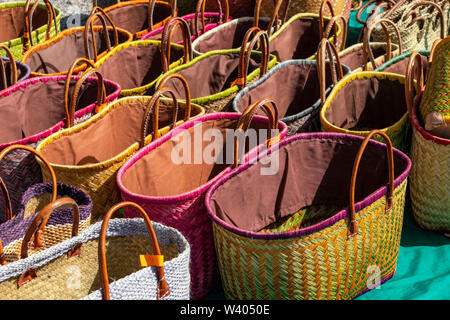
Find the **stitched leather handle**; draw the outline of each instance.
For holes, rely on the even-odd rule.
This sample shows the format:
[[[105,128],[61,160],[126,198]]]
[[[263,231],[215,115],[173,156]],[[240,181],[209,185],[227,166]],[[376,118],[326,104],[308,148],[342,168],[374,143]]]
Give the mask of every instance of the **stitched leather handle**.
[[[188,121],[190,119],[192,106],[191,105],[191,95],[189,86],[187,80],[180,74],[174,73],[176,74],[171,74],[163,78],[159,85],[158,84],[158,89],[161,88],[166,87],[168,82],[173,79],[177,79],[182,85],[185,91],[186,109],[184,121]]]
[[[195,14],[195,24],[194,28],[195,32],[194,34],[196,38],[197,37],[199,36],[198,24],[198,20],[199,14],[201,15],[202,29],[202,35],[205,31],[206,24],[205,19],[205,15],[206,1],[208,0],[199,0],[197,3]],[[225,17],[223,17],[222,7],[221,0],[216,0],[219,10],[219,20],[218,24],[221,24],[227,22],[229,18],[229,4],[228,0],[223,0],[225,3]]]
[[[386,62],[392,58],[392,41],[389,33],[386,27],[383,23],[388,23],[393,27],[397,37],[399,49],[399,55],[401,55],[403,51],[402,44],[402,40],[399,29],[393,21],[382,18],[384,19],[379,19],[373,22],[368,26],[364,27],[363,32],[364,32],[363,53],[363,62],[364,60],[363,70],[366,71],[368,64],[368,56],[371,62],[374,69],[378,68],[377,67],[372,49],[370,46],[370,42],[371,34],[376,25],[381,24],[383,30],[385,34],[387,41],[387,57]]]
[[[178,112],[179,108],[175,93],[172,89],[165,87],[160,87],[153,95],[145,111],[143,118],[140,144],[139,148],[142,149],[145,145],[145,140],[149,133],[148,128],[149,118],[153,112],[153,132],[152,141],[155,141],[159,136],[159,113],[160,99],[163,95],[168,93],[172,98],[175,109],[173,116],[172,124],[172,128],[175,128],[178,116]]]
[[[254,103],[247,107],[245,111],[242,114],[238,122],[237,128],[236,132],[246,132],[250,126],[255,114],[258,110],[262,108],[264,112],[265,112],[269,119],[269,131],[278,129],[279,115],[279,111],[275,101],[271,98],[265,98]],[[234,140],[234,161],[233,168],[237,168],[239,164],[239,140],[237,135],[235,135]],[[267,142],[269,148],[271,144],[272,144],[274,140],[273,138],[269,138]],[[279,136],[275,138],[279,141]]]
[[[378,9],[379,10],[374,10],[369,14],[367,19],[370,19],[374,13],[378,12],[376,11],[381,12],[381,9],[390,9],[394,7],[395,5],[395,1],[391,0],[371,0],[363,4],[361,0],[361,6],[360,6],[356,15],[356,18],[357,22],[365,26],[367,21],[362,20],[361,15],[365,12],[367,8],[374,4],[377,5],[374,7]],[[386,10],[384,14],[386,14]]]
[[[153,20],[154,11],[156,4],[157,0],[149,0],[148,11],[148,27],[147,31],[149,32],[153,31],[154,27],[154,18]],[[176,17],[177,13],[177,1],[175,0],[170,0],[171,12],[171,18]]]
[[[73,92],[69,110],[70,118],[70,126],[72,127],[74,124],[74,115],[76,107],[78,104],[78,99],[81,88],[84,83],[90,76],[95,74],[97,77],[97,101],[95,110],[95,114],[101,111],[101,107],[106,103],[106,89],[104,85],[103,75],[95,69],[90,69],[85,71],[77,81]]]
[[[187,63],[193,59],[191,35],[189,26],[186,21],[178,17],[174,17],[169,20],[164,26],[162,35],[161,50],[161,56],[163,69],[163,73],[169,72],[170,60],[170,56],[172,39],[174,28],[179,24],[183,33],[184,43],[184,63]]]
[[[328,7],[330,11],[331,15],[331,17],[335,17],[336,16],[334,8],[330,0],[323,0],[321,4],[319,12],[319,22],[320,20],[319,29],[319,33],[322,39],[324,37],[325,25],[324,17],[325,13],[325,8]],[[337,36],[338,32],[337,25],[333,23],[334,35],[334,36],[336,43],[338,38]]]
[[[241,89],[247,86],[247,79],[250,62],[252,51],[258,41],[260,41],[260,45],[262,49],[261,52],[262,53],[261,72],[260,77],[267,73],[269,61],[269,37],[266,31],[263,31],[257,27],[251,27],[247,32],[240,50],[240,61],[238,71],[238,78],[231,83],[231,87],[238,85]],[[255,35],[248,46],[248,42],[254,33]]]
[[[9,59],[10,77],[10,85],[12,86],[16,84],[18,79],[18,72],[16,62],[12,53],[9,48],[5,45],[4,44],[0,44],[0,49],[1,49],[5,50],[6,54],[7,55]],[[3,86],[0,90],[8,88],[8,84],[6,72],[6,67],[5,62],[0,56],[0,71],[1,73]]]
[[[317,64],[318,76],[320,87],[320,94],[322,106],[325,102],[326,98],[326,57],[328,52],[329,60],[329,64],[331,71],[332,80],[334,85],[340,80],[344,77],[344,73],[337,49],[328,39],[322,38],[319,47],[317,55]],[[338,69],[336,71],[336,64]]]
[[[359,150],[355,160],[352,172],[351,182],[350,187],[350,223],[348,236],[349,238],[353,237],[358,234],[358,228],[356,220],[355,205],[355,190],[356,180],[360,162],[365,150],[371,139],[375,134],[382,136],[385,141],[387,148],[387,153],[389,181],[386,204],[385,213],[391,211],[393,202],[394,184],[394,164],[393,149],[392,144],[388,136],[383,132],[379,130],[372,130],[369,134],[365,139],[362,144]]]
[[[110,24],[113,29],[114,41],[116,46],[119,44],[118,33],[117,29],[111,18],[109,16],[102,8],[98,7],[94,7],[91,12],[91,13],[86,22],[84,30],[85,55],[85,57],[92,61],[92,57],[90,53],[88,39],[88,33],[90,29],[94,50],[94,61],[96,62],[98,58],[98,54],[97,49],[95,35],[93,21],[94,23],[95,18],[100,18],[104,30],[104,34],[107,46],[108,53],[111,49],[109,33],[106,23],[106,20]]]
[[[441,39],[445,38],[445,34],[446,30],[444,14],[443,9],[437,4],[431,1],[422,1],[417,3],[411,7],[410,11],[402,18],[403,21],[407,20],[410,16],[414,15],[415,16],[412,20],[410,24],[411,25],[417,22],[418,21],[422,21],[426,22],[429,17],[422,15],[421,15],[416,11],[419,7],[426,6],[434,7],[438,12],[438,13],[440,24]],[[423,32],[422,30],[418,32]]]
[[[338,15],[331,18],[321,38],[329,39],[331,34],[332,28],[334,31],[334,39],[336,48],[340,51],[344,49],[346,45],[347,41],[348,31],[348,24],[346,19],[341,15]],[[341,44],[338,43],[338,38],[336,28],[338,19],[339,20],[341,20],[342,24],[342,30],[343,38]]]
[[[413,51],[411,55],[409,60],[406,74],[405,87],[405,96],[408,111],[411,117],[413,108],[414,100],[417,95],[424,90],[424,83],[423,64],[421,56],[417,51]]]
[[[100,274],[100,280],[102,291],[102,296],[103,300],[111,300],[106,260],[106,235],[109,222],[113,214],[117,211],[126,207],[133,208],[143,218],[148,230],[149,235],[156,255],[161,256],[160,247],[154,230],[151,222],[146,212],[137,204],[130,202],[124,202],[116,205],[109,210],[104,219],[101,230],[99,240],[98,255]],[[162,299],[170,294],[170,289],[165,278],[164,266],[156,266],[158,276],[157,299]]]
[[[267,32],[270,38],[270,36],[272,32],[272,29],[273,25],[276,19],[275,29],[276,32],[279,28],[280,23],[279,16],[279,11],[281,6],[283,2],[283,0],[277,0],[275,4],[275,6],[273,14],[268,25]],[[257,0],[255,5],[254,14],[254,21],[253,26],[255,27],[259,27],[259,23],[261,7],[262,3],[263,0]],[[284,15],[282,22],[282,24],[284,24],[286,19],[290,3],[290,0],[287,0],[286,3]]]
[[[12,218],[12,208],[10,196],[7,188],[5,182],[4,184],[4,180],[0,177],[0,187],[4,198],[5,204],[5,216],[7,221],[11,220]]]
[[[25,30],[23,36],[24,39],[23,52],[24,53],[29,50],[30,47],[34,46],[34,41],[32,35],[32,22],[34,13],[40,1],[41,0],[36,0],[30,10],[31,0],[27,0],[25,7]],[[48,14],[47,26],[46,35],[46,40],[50,40],[50,31],[54,22],[56,33],[58,33],[58,27],[56,14],[53,6],[49,0],[43,0],[47,8]]]

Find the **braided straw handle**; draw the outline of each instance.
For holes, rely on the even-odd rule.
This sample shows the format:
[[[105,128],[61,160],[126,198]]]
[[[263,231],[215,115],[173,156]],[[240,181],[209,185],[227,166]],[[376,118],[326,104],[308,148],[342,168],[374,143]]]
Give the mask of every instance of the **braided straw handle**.
[[[73,209],[72,237],[76,237],[78,234],[80,215],[78,205],[73,199],[67,198],[62,198],[52,202],[39,212],[31,224],[22,241],[21,252],[21,259],[26,259],[28,256],[28,251],[29,243],[33,235],[45,226],[50,217],[51,213],[55,210],[63,206],[71,205]],[[33,268],[29,269],[20,276],[18,280],[18,287],[20,288],[26,283],[37,277],[36,269]],[[81,253],[81,242],[72,248],[68,253],[68,258],[80,255]]]
[[[199,0],[197,3],[195,14],[195,28],[194,26],[195,34],[194,32],[195,37],[199,37],[198,22],[198,18],[199,14],[201,15],[202,27],[202,33],[206,32],[205,31],[206,24],[205,19],[205,12],[206,4],[207,0]],[[219,11],[219,20],[218,24],[221,24],[227,22],[229,18],[229,2],[228,0],[224,0],[225,4],[225,17],[223,17],[222,7],[221,2],[220,0],[216,0],[217,2],[218,7]]]
[[[359,150],[355,160],[352,172],[351,182],[350,187],[350,223],[349,227],[348,238],[352,238],[358,234],[358,228],[356,220],[355,205],[355,191],[356,179],[359,167],[360,162],[363,154],[366,148],[372,137],[376,134],[382,136],[386,143],[387,147],[387,156],[389,172],[389,183],[386,203],[385,214],[392,210],[393,199],[394,185],[394,166],[393,149],[392,144],[388,136],[383,132],[379,130],[372,130],[369,134],[365,139],[362,144]]]
[[[322,106],[325,102],[326,98],[326,72],[325,68],[326,64],[326,52],[328,53],[332,79],[334,86],[340,80],[344,77],[344,73],[337,49],[328,39],[322,37],[319,47],[317,55],[317,64],[318,76],[320,87],[320,94]],[[335,64],[337,64],[338,68],[336,71]],[[335,63],[334,57],[336,59]]]
[[[178,25],[180,25],[183,33],[184,43],[184,63],[187,63],[193,59],[191,35],[189,26],[186,21],[178,17],[174,17],[169,20],[165,25],[162,33],[161,52],[161,56],[163,69],[163,73],[169,72],[170,60],[170,56],[172,39],[174,28]]]
[[[102,291],[102,298],[105,300],[110,300],[109,282],[106,261],[106,235],[109,221],[114,213],[119,210],[126,207],[134,208],[140,215],[143,218],[148,230],[156,255],[149,257],[157,259],[151,259],[157,263],[152,263],[157,269],[158,276],[157,299],[159,300],[169,295],[170,291],[168,284],[165,278],[165,274],[163,262],[163,258],[157,238],[151,222],[146,212],[137,204],[130,202],[124,202],[119,204],[118,204],[111,208],[106,215],[102,224],[99,241],[98,251],[98,255],[100,274],[100,279]]]
[[[5,51],[9,59],[10,67],[10,74],[11,78],[10,81],[11,86],[16,84],[18,79],[18,72],[16,62],[12,53],[9,48],[5,45],[4,44],[0,44],[0,49],[6,50]],[[0,70],[2,78],[3,88],[4,89],[8,88],[7,77],[6,72],[6,68],[4,60],[0,58]]]

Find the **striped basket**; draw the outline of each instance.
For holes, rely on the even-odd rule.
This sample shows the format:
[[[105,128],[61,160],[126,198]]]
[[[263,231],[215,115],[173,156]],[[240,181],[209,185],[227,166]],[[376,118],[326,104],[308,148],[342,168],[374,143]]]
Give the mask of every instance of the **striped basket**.
[[[216,259],[214,248],[211,223],[205,213],[205,195],[210,186],[227,172],[231,170],[229,159],[230,152],[226,146],[235,145],[233,132],[230,137],[226,131],[234,130],[246,117],[237,113],[211,113],[185,123],[157,141],[148,145],[125,163],[118,173],[117,180],[123,200],[136,202],[144,208],[152,220],[159,222],[177,229],[186,237],[191,246],[191,298],[200,299],[210,292],[217,284],[218,274]],[[202,130],[206,135],[209,129],[221,130],[220,134],[222,139],[220,145],[216,145],[215,159],[207,161],[203,156],[198,162],[197,157],[209,152],[206,144],[195,147],[197,151],[183,160],[174,162],[173,154],[177,147],[174,141],[182,141],[184,146],[186,141],[192,146],[202,139]],[[285,138],[288,129],[284,123],[256,115],[252,124],[252,129],[257,129],[255,137],[257,141],[243,158],[244,163],[249,154],[258,152],[265,147],[264,143],[271,134],[265,130],[259,131],[268,127],[275,128],[277,123],[280,137]],[[131,213],[126,212],[124,217],[134,217]],[[258,105],[258,102],[247,109],[253,111],[252,106]],[[219,141],[219,137],[215,135],[215,141]]]
[[[1,61],[0,62],[1,66],[0,71],[1,72],[0,77],[0,92],[14,85],[18,82],[23,81],[29,78],[31,72],[30,67],[20,62],[15,60],[13,55],[9,48],[4,45],[0,45],[0,50],[4,50],[9,58],[0,57]]]
[[[107,300],[188,300],[190,283],[189,268],[190,247],[185,238],[177,230],[150,221],[142,209],[131,203],[122,203],[106,214],[108,219],[97,223],[75,236],[48,249],[16,262],[0,267],[0,300],[98,300],[102,299]],[[144,219],[110,219],[115,211],[132,205]],[[81,275],[76,282],[76,275]],[[111,284],[108,279],[115,279]],[[70,218],[72,213],[69,208]]]
[[[385,282],[395,274],[400,245],[407,180],[411,164],[408,157],[392,147],[387,136],[381,132],[377,132],[386,138],[387,145],[372,140],[352,135],[329,133],[308,133],[291,136],[263,154],[222,177],[207,192],[205,201],[208,215],[213,221],[215,246],[226,299],[255,300],[281,300],[352,299],[373,288],[373,272],[379,272],[381,283]],[[279,169],[272,175],[261,175],[260,171],[274,158],[278,159]]]
[[[18,144],[35,148],[38,143],[52,134],[63,129],[68,125],[63,106],[65,101],[64,90],[67,78],[63,75],[53,77],[39,77],[26,80],[0,92],[0,109],[4,123],[0,127],[4,128],[9,126],[13,123],[22,125],[22,130],[15,130],[17,136],[10,136],[13,132],[11,128],[6,137],[4,133],[0,135],[0,151],[12,145]],[[13,211],[17,212],[21,196],[29,187],[42,181],[41,170],[33,155],[21,150],[15,150],[7,155],[1,164],[0,174],[11,194],[12,205]],[[86,84],[83,88],[84,93],[80,95],[79,106],[74,115],[74,122],[79,123],[91,117],[96,108],[97,78],[89,77]],[[104,83],[106,91],[106,102],[110,102],[116,99],[120,92],[120,86],[106,79]],[[70,78],[70,95],[74,90],[74,86],[79,79],[78,75]],[[23,113],[28,114],[28,122],[24,122],[25,118],[18,117]],[[0,200],[0,213],[4,212],[4,202]],[[5,222],[5,217],[1,213],[0,222]],[[24,139],[22,135],[23,130],[26,134]],[[38,127],[30,126],[34,124],[38,124]]]
[[[3,44],[10,48],[14,55],[15,59],[20,61],[24,52],[29,48],[30,44],[24,37],[24,33],[26,33],[26,28],[27,22],[24,21],[20,28],[21,30],[17,37],[12,39],[6,39],[2,37]],[[35,30],[32,31],[31,36],[34,44],[39,43],[49,39],[57,34],[57,30],[60,30],[61,11],[57,8],[52,7],[55,13],[56,18],[53,19],[49,34],[49,38],[47,38],[47,34],[48,28],[47,24],[43,24]],[[29,0],[29,1],[0,3],[0,17],[6,21],[11,20],[11,18],[8,18],[9,12],[13,15],[25,20],[25,10],[26,4],[32,2]],[[48,11],[46,4],[40,3],[37,6],[39,14],[43,16],[38,20],[43,21],[47,21]],[[35,15],[34,20],[39,19]],[[49,1],[46,2],[51,5]]]
[[[378,129],[387,134],[395,147],[403,151],[407,151],[407,140],[409,125],[407,107],[404,94],[405,77],[396,74],[366,71],[353,73],[347,76],[337,84],[327,98],[321,111],[320,116],[323,131],[344,133],[362,136],[367,136],[374,129]],[[374,138],[380,140],[379,135]]]

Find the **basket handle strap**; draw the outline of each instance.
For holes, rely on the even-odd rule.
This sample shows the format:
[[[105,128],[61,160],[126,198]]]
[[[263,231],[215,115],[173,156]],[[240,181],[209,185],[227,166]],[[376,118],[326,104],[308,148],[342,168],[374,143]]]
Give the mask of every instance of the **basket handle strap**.
[[[326,57],[328,52],[329,60],[329,64],[331,71],[332,80],[334,85],[340,80],[344,77],[344,73],[337,49],[328,39],[324,38],[323,37],[319,45],[319,49],[317,55],[317,64],[318,76],[320,87],[320,94],[322,105],[325,103],[326,97]],[[336,63],[338,68],[336,69]]]
[[[379,19],[375,21],[369,26],[364,27],[363,32],[364,32],[363,53],[363,62],[364,60],[363,70],[367,72],[368,60],[368,56],[371,62],[374,69],[378,68],[377,67],[372,49],[370,46],[370,40],[372,32],[376,25],[381,24],[383,30],[385,34],[387,41],[387,61],[392,58],[392,41],[389,33],[386,27],[383,23],[388,23],[393,27],[397,37],[398,41],[399,50],[399,54],[402,54],[403,50],[402,44],[402,40],[399,29],[393,21],[382,18],[384,19]]]
[[[242,114],[238,122],[236,132],[246,132],[250,126],[255,114],[258,110],[262,108],[264,112],[265,112],[269,119],[269,131],[278,129],[279,115],[279,110],[275,101],[271,98],[265,98],[254,103],[247,107],[245,111]],[[239,142],[238,135],[235,135],[234,140],[234,161],[233,168],[237,168],[239,164]],[[268,147],[276,143],[281,139],[279,135],[276,137],[267,139],[267,143]]]
[[[269,59],[269,37],[267,32],[261,30],[257,27],[251,27],[247,32],[244,39],[240,52],[240,61],[238,71],[238,78],[231,83],[231,87],[238,85],[241,89],[246,87],[249,67],[252,51],[256,45],[259,40],[261,48],[262,55],[261,70],[260,77],[266,74],[268,69]],[[247,45],[248,41],[254,33],[256,33],[252,39],[249,45]]]
[[[0,176],[0,188],[1,188],[5,203],[5,216],[7,221],[11,220],[12,218],[12,208],[10,196],[6,185],[4,182],[4,181]]]
[[[405,93],[407,108],[411,117],[413,108],[414,100],[418,93],[422,92],[424,88],[424,83],[423,64],[421,56],[417,51],[413,51],[411,55],[409,60],[406,74],[405,87]],[[415,86],[416,83],[417,89]]]
[[[149,0],[148,11],[148,27],[147,31],[149,32],[153,31],[154,27],[154,18],[153,20],[155,5],[156,7],[157,0]],[[171,12],[171,16],[172,18],[177,16],[177,1],[175,0],[170,0]]]
[[[320,7],[319,14],[319,22],[320,20],[319,29],[319,33],[322,39],[324,37],[325,27],[325,23],[324,19],[325,15],[325,8],[328,7],[330,11],[331,15],[331,18],[336,16],[334,8],[332,2],[329,0],[323,0]],[[338,39],[338,35],[337,37],[338,31],[337,26],[334,22],[333,25],[333,29],[334,37],[337,44]]]
[[[431,1],[422,1],[413,5],[410,10],[402,19],[403,21],[407,20],[410,16],[414,16],[410,24],[411,25],[417,22],[418,21],[422,21],[426,22],[427,19],[429,19],[429,16],[420,15],[416,10],[420,7],[425,6],[431,6],[437,9],[438,14],[440,23],[440,33],[441,33],[440,37],[441,39],[445,38],[445,34],[446,30],[445,23],[444,14],[443,10],[438,4]],[[418,32],[423,32],[423,30],[422,30]],[[437,25],[435,25],[436,29]]]
[[[186,103],[186,108],[184,121],[188,121],[190,119],[192,110],[191,101],[191,95],[189,86],[187,81],[181,74],[173,73],[175,74],[170,74],[163,78],[161,82],[159,83],[158,88],[166,87],[168,82],[172,79],[178,79],[181,83],[185,91]]]
[[[327,25],[327,26],[321,38],[329,39],[331,34],[332,29],[333,27],[334,33],[334,35],[335,45],[339,52],[345,48],[347,42],[348,32],[348,23],[346,19],[341,15],[337,15],[333,17],[332,17]],[[337,20],[341,20],[342,24],[342,28],[343,38],[341,44],[338,43],[338,39],[337,35],[336,28],[334,28],[337,24]]]
[[[106,255],[106,235],[109,222],[113,214],[117,211],[126,207],[133,208],[143,218],[148,230],[149,235],[155,251],[155,255],[151,256],[141,256],[141,261],[147,257],[151,258],[149,265],[156,267],[158,276],[157,297],[158,300],[162,299],[170,294],[170,289],[165,277],[164,264],[164,258],[161,252],[157,237],[151,222],[147,214],[141,206],[131,202],[123,202],[116,205],[110,209],[103,220],[99,241],[98,257],[100,273],[100,280],[102,291],[102,296],[103,300],[110,300],[109,280],[108,277]]]
[[[160,100],[161,96],[168,93],[172,98],[175,109],[173,116],[172,127],[173,129],[176,125],[178,116],[178,112],[179,108],[175,93],[172,89],[166,87],[162,87],[155,92],[152,97],[145,111],[143,118],[141,134],[141,138],[140,142],[139,149],[143,148],[145,145],[145,140],[149,133],[148,130],[148,126],[150,118],[153,113],[153,132],[152,141],[155,141],[159,136],[159,114]]]
[[[379,10],[375,10],[371,12],[368,18],[370,18],[373,14],[377,12],[381,12],[381,9],[387,8],[388,9],[392,8],[395,4],[395,1],[391,0],[371,0],[363,4],[362,5],[362,0],[360,1],[360,5],[361,4],[357,10],[358,10],[356,17],[357,22],[365,26],[367,21],[362,20],[361,16],[371,5],[376,4],[376,8]]]
[[[34,234],[36,238],[37,229],[44,227],[53,211],[63,206],[71,205],[73,209],[72,237],[76,237],[78,234],[80,215],[77,203],[72,198],[61,198],[52,202],[39,212],[28,229],[23,239],[21,249],[21,259],[24,259],[28,257],[28,250],[29,244]],[[20,288],[26,283],[37,277],[36,269],[32,268],[24,272],[18,279],[18,287]],[[68,258],[80,255],[81,251],[81,243],[77,243],[68,253]]]
[[[89,48],[88,37],[88,33],[90,29],[94,50],[94,61],[96,62],[98,58],[98,54],[97,49],[95,35],[93,22],[94,22],[96,18],[100,18],[104,30],[104,34],[107,46],[108,53],[111,49],[109,33],[106,23],[106,20],[110,24],[113,29],[114,41],[116,47],[119,43],[118,32],[117,28],[109,16],[102,8],[98,7],[94,7],[91,12],[91,13],[86,22],[84,30],[85,57],[92,61],[92,59]]]
[[[283,0],[274,0],[275,6],[273,14],[268,25],[267,31],[269,38],[272,32],[272,28],[276,19],[275,30],[277,32],[280,24],[279,15],[279,11],[281,6],[283,2]],[[259,27],[259,23],[261,7],[262,3],[263,0],[257,0],[255,5],[254,14],[254,21],[253,26],[255,27]],[[282,22],[284,25],[286,18],[290,3],[290,0],[286,1],[284,16]]]
[[[23,52],[24,53],[29,50],[30,47],[34,46],[34,41],[32,35],[32,28],[33,24],[32,22],[34,13],[40,1],[41,0],[36,0],[30,10],[31,0],[27,0],[25,7],[25,30],[23,36],[24,39]],[[53,6],[49,0],[43,0],[47,8],[48,14],[47,26],[46,35],[46,40],[50,40],[50,31],[54,22],[56,33],[58,33],[58,27],[56,14]]]
[[[90,69],[85,71],[77,81],[73,92],[69,110],[70,118],[70,127],[74,126],[74,115],[77,103],[78,103],[78,97],[82,86],[89,76],[96,74],[97,78],[97,101],[95,110],[95,114],[101,111],[103,107],[106,102],[106,91],[103,77],[101,73],[95,69]]]
[[[178,17],[174,17],[169,20],[164,26],[162,35],[161,50],[161,56],[163,69],[163,73],[169,72],[170,60],[170,56],[172,39],[174,28],[179,24],[183,33],[184,43],[184,63],[187,63],[193,59],[191,35],[189,26],[186,21]]]
[[[195,38],[199,36],[198,24],[198,20],[199,14],[201,15],[202,29],[202,33],[206,32],[205,31],[206,24],[205,19],[205,15],[206,1],[208,0],[199,0],[197,3],[195,14],[195,23],[194,27],[195,33],[194,32]],[[229,19],[229,1],[227,0],[223,0],[225,3],[225,18],[223,15],[222,5],[220,0],[216,0],[219,10],[219,20],[218,24],[226,23]]]
[[[17,83],[18,78],[18,74],[17,65],[13,55],[9,48],[5,45],[4,44],[0,44],[0,49],[6,50],[5,51],[9,59],[10,74],[11,78],[10,80],[11,86]],[[5,89],[8,87],[5,63],[3,59],[0,59],[1,64],[1,72],[2,80],[4,88]]]
[[[350,187],[350,224],[349,229],[348,238],[352,238],[358,234],[358,228],[356,220],[355,205],[355,191],[356,179],[359,167],[360,162],[364,152],[372,137],[376,134],[382,136],[385,141],[387,148],[387,153],[389,181],[385,211],[387,213],[392,210],[394,187],[394,166],[393,149],[392,144],[387,134],[379,130],[372,130],[369,134],[365,139],[362,144],[359,150],[355,160],[352,172],[351,182]]]

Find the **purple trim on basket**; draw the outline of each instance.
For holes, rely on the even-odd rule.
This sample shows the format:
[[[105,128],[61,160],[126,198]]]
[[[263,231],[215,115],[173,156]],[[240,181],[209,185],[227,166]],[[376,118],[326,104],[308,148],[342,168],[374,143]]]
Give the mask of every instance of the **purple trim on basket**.
[[[26,145],[35,143],[47,137],[65,127],[65,118],[50,128],[32,136],[12,142],[0,144],[0,151],[7,147],[15,144]],[[55,82],[66,80],[66,75],[61,75],[59,76],[51,76],[31,78],[27,80],[23,81],[0,92],[0,103],[2,97],[8,96],[20,89],[24,89],[39,82],[45,83],[51,80]],[[114,92],[106,97],[106,102],[110,102],[116,99],[119,95],[121,91],[121,87],[116,83],[108,80],[104,80],[105,87],[110,87],[115,88]],[[95,109],[95,103],[75,112],[74,119],[79,118],[91,112]],[[97,78],[93,77],[89,77],[85,80],[88,82],[96,82]],[[78,80],[81,76],[73,76],[72,80]]]
[[[217,224],[227,230],[241,236],[254,239],[267,240],[287,239],[309,235],[324,229],[333,225],[339,221],[349,216],[350,212],[349,208],[341,211],[329,218],[319,223],[309,227],[289,232],[275,233],[258,233],[240,229],[227,223],[220,219],[214,214],[210,203],[212,196],[216,190],[233,177],[246,170],[258,162],[251,161],[233,170],[226,175],[222,177],[211,186],[206,195],[205,202],[208,216]],[[298,140],[318,139],[347,140],[352,140],[361,142],[365,139],[359,136],[346,134],[334,133],[302,133],[287,138],[279,143],[277,148],[280,149],[289,144]],[[368,206],[386,195],[388,187],[386,185],[377,190],[363,200],[355,204],[355,212],[357,213],[362,209]],[[411,161],[404,153],[394,148],[394,156],[398,157],[407,162],[407,167],[403,173],[394,180],[394,188],[397,188],[408,177],[411,167]],[[385,144],[371,139],[370,144],[380,148],[385,148]],[[258,160],[262,158],[273,150],[272,148],[265,151],[259,155]]]
[[[165,135],[140,150],[125,163],[120,169],[117,174],[117,184],[121,193],[134,198],[136,203],[140,201],[146,202],[150,201],[154,203],[169,204],[173,202],[189,200],[197,197],[203,194],[209,189],[212,184],[228,172],[231,171],[231,166],[226,169],[214,178],[203,185],[195,189],[183,194],[174,196],[162,197],[146,196],[134,193],[130,191],[123,185],[122,180],[123,176],[127,170],[143,157],[180,133],[180,130],[185,130],[196,125],[196,124],[212,120],[229,119],[236,120],[240,118],[242,114],[231,112],[223,112],[221,113],[211,113],[188,121],[175,128]],[[279,122],[280,135],[282,139],[286,136],[288,128],[286,124],[280,121]],[[261,145],[249,151],[244,159],[245,162],[261,149]],[[255,115],[253,119],[258,122],[269,123],[269,119],[263,116]]]
[[[387,282],[389,280],[395,275],[396,271],[394,271],[386,277],[380,281],[380,286]],[[374,289],[367,288],[352,299],[354,299]]]
[[[147,40],[151,37],[162,33],[164,28],[165,27],[160,27],[148,33],[141,37],[141,40]],[[213,29],[219,25],[221,24],[217,23],[210,23],[205,25],[205,33],[208,31]],[[206,19],[211,18],[219,18],[219,13],[205,12],[205,17]],[[195,19],[195,13],[191,13],[193,14],[189,14],[182,17],[181,18],[186,21]],[[191,36],[191,41],[194,41],[197,37],[194,35]],[[203,34],[202,30],[199,30],[199,36]],[[232,17],[229,17],[228,21],[232,21]],[[181,41],[176,44],[181,44],[184,42],[182,41]],[[201,17],[199,17],[199,22],[201,22]]]

